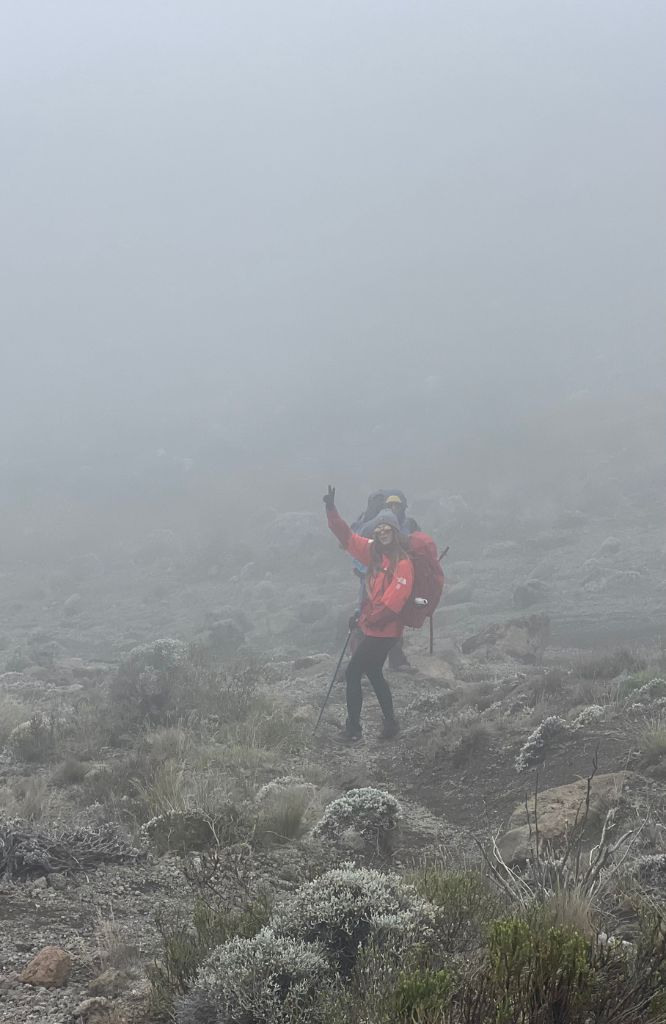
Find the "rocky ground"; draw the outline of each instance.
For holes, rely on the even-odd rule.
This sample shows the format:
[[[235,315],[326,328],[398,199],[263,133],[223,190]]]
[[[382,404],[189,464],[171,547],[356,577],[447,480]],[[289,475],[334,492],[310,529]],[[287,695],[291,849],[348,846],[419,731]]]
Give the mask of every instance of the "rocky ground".
[[[357,596],[348,561],[328,533],[318,508],[316,512],[264,513],[252,527],[250,540],[209,538],[193,542],[171,530],[157,529],[138,540],[56,558],[0,562],[0,663],[9,669],[48,663],[52,655],[82,657],[87,661],[115,662],[134,645],[163,635],[199,641],[221,657],[244,657],[253,652],[294,656],[320,650],[333,651],[343,638],[345,624]],[[654,642],[661,632],[666,606],[666,535],[661,500],[639,506],[626,502],[611,515],[567,509],[540,515],[526,511],[521,514],[471,506],[460,496],[414,499],[413,510],[426,530],[450,550],[444,562],[448,583],[444,604],[437,614],[437,633],[459,643],[490,622],[526,612],[543,612],[549,615],[553,647],[592,650]]]
[[[479,857],[475,842],[502,833],[506,862],[518,861],[529,838],[524,811],[525,797],[532,806],[536,785],[548,840],[562,839],[584,794],[567,795],[567,786],[597,771],[602,801],[621,807],[622,823],[637,832],[630,858],[661,855],[666,849],[661,825],[666,798],[666,739],[658,718],[666,701],[666,684],[649,681],[660,666],[648,670],[619,658],[617,664],[579,660],[563,664],[547,647],[541,664],[528,664],[504,652],[502,630],[494,644],[466,656],[454,642],[441,640],[434,658],[423,652],[423,637],[414,635],[407,647],[415,672],[390,677],[403,730],[394,743],[376,739],[380,723],[372,695],[365,701],[365,740],[350,748],[339,742],[344,715],[342,686],[338,683],[316,738],[310,732],[334,662],[329,655],[318,653],[301,662],[275,661],[262,692],[303,727],[292,747],[247,753],[240,769],[247,793],[283,774],[312,780],[316,808],[350,789],[369,786],[389,790],[403,805],[403,823],[390,857],[391,866],[405,871],[425,857],[443,854],[456,864]],[[170,915],[187,912],[194,898],[184,881],[179,856],[159,853],[144,841],[143,856],[127,864],[101,864],[85,871],[41,873],[27,881],[5,877],[0,889],[2,983],[0,989],[0,1021],[144,1021],[148,988],[144,969],[160,952],[155,911]],[[89,822],[112,814],[113,800],[101,806],[86,793],[85,780],[57,789],[51,764],[22,764],[8,749],[2,760],[0,795],[8,818],[21,809],[17,793],[24,792],[23,807],[40,827],[74,819]],[[91,665],[67,663],[55,667],[51,686],[39,688],[40,707],[62,710],[86,688],[101,684]],[[263,870],[289,888],[316,856],[306,826],[302,838],[263,853]],[[56,947],[70,957],[65,984],[26,983],[25,969],[44,947]],[[29,670],[0,677],[4,699],[35,701],[34,679]],[[33,807],[20,784],[42,779],[41,806]],[[88,776],[118,755],[101,749],[84,767]],[[556,720],[559,726],[541,744],[528,741],[542,722]],[[531,627],[529,621],[511,632],[514,648],[518,631],[527,645]],[[131,831],[121,800],[116,817]]]
[[[662,825],[666,796],[666,682],[660,635],[665,608],[666,526],[655,516],[604,519],[566,510],[544,521],[516,522],[489,516],[470,525],[466,507],[451,500],[425,504],[419,515],[442,543],[449,542],[446,598],[436,617],[435,655],[428,656],[426,631],[409,636],[406,646],[414,672],[390,675],[402,733],[390,744],[378,740],[379,716],[372,694],[366,695],[364,741],[350,748],[342,744],[343,684],[337,684],[317,735],[311,734],[356,590],[347,562],[314,516],[275,517],[253,551],[242,546],[191,554],[171,535],[156,535],[134,552],[89,553],[48,569],[8,565],[0,581],[4,674],[0,674],[0,824],[22,819],[34,828],[55,829],[113,821],[142,854],[130,862],[36,872],[26,879],[0,874],[0,1021],[135,1023],[149,1019],[146,969],[162,952],[155,912],[172,917],[191,912],[196,892],[184,880],[180,855],[159,850],[141,830],[153,806],[136,800],[137,788],[164,786],[168,771],[215,776],[239,802],[251,805],[261,787],[281,775],[305,779],[313,793],[300,826],[288,843],[262,843],[255,851],[255,871],[288,891],[318,863],[330,863],[334,853],[310,831],[329,801],[354,788],[388,789],[402,803],[402,824],[384,863],[403,871],[435,855],[460,864],[479,860],[479,847],[496,834],[505,862],[519,864],[532,839],[526,820],[536,803],[547,841],[563,842],[585,795],[585,778],[594,775],[596,819],[617,806],[617,827],[633,832],[627,863],[635,874],[647,870],[659,890],[666,851]],[[136,645],[167,636],[193,644],[210,661],[268,659],[257,688],[265,721],[221,730],[219,723],[203,729],[182,715],[167,737],[144,722],[125,723],[113,738],[99,728],[117,663]],[[35,714],[53,726],[51,750],[28,758],[11,738],[14,729]],[[56,952],[26,974],[33,957],[49,946]],[[358,856],[353,835],[336,856]],[[631,933],[632,922],[618,914],[618,928]],[[280,724],[274,738],[265,723],[274,720]]]

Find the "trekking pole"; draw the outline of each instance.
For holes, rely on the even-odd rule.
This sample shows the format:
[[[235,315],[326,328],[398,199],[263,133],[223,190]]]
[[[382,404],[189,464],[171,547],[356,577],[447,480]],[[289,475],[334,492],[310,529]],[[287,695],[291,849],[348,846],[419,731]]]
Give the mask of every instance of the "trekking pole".
[[[354,628],[350,628],[346,640],[334,672],[325,698],[320,710],[318,718],[312,733],[313,738],[317,730],[321,721],[324,711],[329,699],[341,665],[349,644]]]
[[[433,656],[434,650],[434,611],[429,618],[429,655]],[[448,545],[439,557],[438,561],[441,562],[442,560],[447,554],[450,548]]]

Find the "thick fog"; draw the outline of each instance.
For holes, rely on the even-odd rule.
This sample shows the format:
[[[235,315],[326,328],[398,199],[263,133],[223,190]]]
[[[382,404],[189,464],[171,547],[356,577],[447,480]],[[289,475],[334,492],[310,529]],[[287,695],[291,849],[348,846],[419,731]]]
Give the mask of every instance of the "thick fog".
[[[664,235],[666,226],[664,128],[666,10],[660,0],[429,2],[172,2],[26,2],[3,5],[0,78],[3,149],[2,230],[3,248],[1,455],[5,503],[55,495],[50,512],[102,502],[113,516],[154,485],[163,525],[170,525],[163,466],[191,481],[177,491],[183,505],[209,500],[211,518],[247,500],[273,501],[281,509],[315,507],[329,478],[346,490],[350,507],[387,479],[422,493],[469,487],[489,473],[524,488],[526,459],[539,487],[588,450],[617,453],[638,415],[640,440],[624,456],[633,473],[638,451],[657,466],[664,415]]]

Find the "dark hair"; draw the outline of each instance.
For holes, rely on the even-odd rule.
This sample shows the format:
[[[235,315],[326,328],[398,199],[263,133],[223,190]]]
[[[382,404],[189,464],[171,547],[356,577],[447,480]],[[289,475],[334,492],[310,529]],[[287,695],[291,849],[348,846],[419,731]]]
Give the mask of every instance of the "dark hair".
[[[406,540],[395,528],[391,527],[393,534],[393,543],[388,547],[380,547],[374,539],[370,547],[370,559],[366,581],[366,586],[368,590],[373,579],[381,567],[382,559],[385,554],[390,560],[390,572],[394,573],[399,561],[411,557]]]

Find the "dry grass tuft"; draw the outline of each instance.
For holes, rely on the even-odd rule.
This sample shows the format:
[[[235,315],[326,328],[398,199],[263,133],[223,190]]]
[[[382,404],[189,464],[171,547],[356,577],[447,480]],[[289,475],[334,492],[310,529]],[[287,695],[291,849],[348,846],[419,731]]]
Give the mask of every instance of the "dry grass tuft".
[[[97,919],[95,934],[97,953],[102,969],[114,968],[120,970],[127,969],[135,965],[140,957],[141,950],[132,937],[130,928],[117,922],[112,914],[107,920],[99,914]]]

